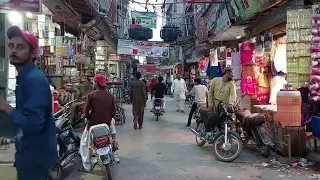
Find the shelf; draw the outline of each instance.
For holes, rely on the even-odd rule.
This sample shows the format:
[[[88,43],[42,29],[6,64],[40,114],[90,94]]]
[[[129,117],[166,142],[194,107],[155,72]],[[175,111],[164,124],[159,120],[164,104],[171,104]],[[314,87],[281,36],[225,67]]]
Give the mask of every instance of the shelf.
[[[69,68],[67,67],[71,68],[75,68],[77,66],[75,65],[63,65],[63,67]]]
[[[64,77],[61,75],[57,75],[51,74],[53,75],[48,74],[44,74],[48,77]]]

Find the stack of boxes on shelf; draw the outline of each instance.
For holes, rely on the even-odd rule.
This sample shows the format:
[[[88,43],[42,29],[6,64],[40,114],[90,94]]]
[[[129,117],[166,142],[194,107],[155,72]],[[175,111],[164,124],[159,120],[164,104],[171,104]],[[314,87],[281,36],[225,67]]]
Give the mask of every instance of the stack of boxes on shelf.
[[[312,25],[310,19],[311,13],[311,9],[293,9],[287,11],[287,48],[286,46],[287,52],[287,78],[288,84],[292,85],[293,88],[297,88],[308,85],[310,80],[309,76],[310,70],[310,58],[311,54],[310,52],[311,44],[310,45],[311,38],[311,29]]]

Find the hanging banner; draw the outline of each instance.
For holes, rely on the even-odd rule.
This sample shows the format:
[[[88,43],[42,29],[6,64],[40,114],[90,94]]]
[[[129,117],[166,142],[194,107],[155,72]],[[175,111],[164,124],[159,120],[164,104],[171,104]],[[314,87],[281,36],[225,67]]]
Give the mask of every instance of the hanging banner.
[[[222,5],[215,6],[213,7],[216,12],[211,16],[214,17],[214,21],[211,24],[209,28],[210,30],[210,37],[214,39],[216,38],[224,32],[231,27],[231,23],[226,5],[224,4],[220,4]]]
[[[116,55],[112,54],[110,57],[110,60],[117,61],[128,61],[129,59],[130,58],[126,55]]]
[[[236,19],[237,23],[238,22],[244,21],[249,19],[255,15],[255,13],[259,12],[275,3],[280,0],[231,0],[230,3],[234,12]]]
[[[141,73],[141,74],[148,73],[155,73],[156,71],[156,66],[154,65],[137,65],[137,71]]]
[[[131,18],[134,19],[135,24],[138,24],[143,26],[141,27],[150,28],[156,29],[157,23],[157,14],[154,12],[145,12],[135,11],[131,11]]]
[[[0,9],[5,10],[15,10],[28,12],[35,13],[40,13],[41,11],[41,0],[0,0]]]
[[[134,55],[138,56],[153,57],[169,57],[169,44],[160,42],[143,41],[129,40],[122,39],[118,39],[117,54]]]

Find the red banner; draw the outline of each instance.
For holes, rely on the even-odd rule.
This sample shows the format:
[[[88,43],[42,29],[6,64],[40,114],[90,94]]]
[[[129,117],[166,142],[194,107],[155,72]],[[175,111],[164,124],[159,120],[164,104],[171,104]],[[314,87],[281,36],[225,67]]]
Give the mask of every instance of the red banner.
[[[156,66],[152,65],[137,65],[137,69],[141,74],[148,73],[155,73],[156,71]]]
[[[110,60],[117,61],[128,61],[129,59],[129,57],[125,55],[111,55],[110,58]]]
[[[39,0],[5,0],[1,0],[0,3],[0,9],[9,10],[13,10],[24,11],[34,13],[39,13],[41,9],[41,1]]]

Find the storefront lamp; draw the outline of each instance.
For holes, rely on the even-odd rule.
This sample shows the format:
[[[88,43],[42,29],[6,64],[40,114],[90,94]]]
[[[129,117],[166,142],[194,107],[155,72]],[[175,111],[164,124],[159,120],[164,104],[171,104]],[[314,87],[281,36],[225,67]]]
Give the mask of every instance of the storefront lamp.
[[[242,37],[239,35],[235,38],[240,39]]]
[[[8,18],[9,18],[9,22],[11,22],[11,25],[20,25],[22,21],[22,17],[21,14],[15,11],[11,12],[10,11]]]
[[[32,13],[28,12],[26,14],[27,19],[28,18],[32,18],[33,17]]]

